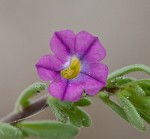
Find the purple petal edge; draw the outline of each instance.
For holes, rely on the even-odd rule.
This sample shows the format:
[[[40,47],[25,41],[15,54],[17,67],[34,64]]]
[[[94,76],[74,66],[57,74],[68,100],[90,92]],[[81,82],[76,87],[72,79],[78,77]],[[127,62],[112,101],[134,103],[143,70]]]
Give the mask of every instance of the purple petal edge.
[[[79,32],[76,36],[75,43],[75,49],[76,53],[81,60],[84,60],[88,62],[88,61],[91,62],[99,62],[104,59],[105,55],[106,55],[106,51],[105,49],[97,37],[94,36],[85,31],[83,31]]]
[[[59,74],[59,72],[62,68],[62,64],[55,56],[51,55],[45,55],[43,56],[42,56],[35,66],[36,66],[39,77],[43,80],[47,81],[57,78],[57,77]]]
[[[59,31],[54,33],[50,41],[50,45],[51,49],[55,56],[59,59],[64,63],[65,63],[65,62],[70,55],[74,53],[74,45],[75,35],[73,31],[69,30],[62,30],[64,31]]]

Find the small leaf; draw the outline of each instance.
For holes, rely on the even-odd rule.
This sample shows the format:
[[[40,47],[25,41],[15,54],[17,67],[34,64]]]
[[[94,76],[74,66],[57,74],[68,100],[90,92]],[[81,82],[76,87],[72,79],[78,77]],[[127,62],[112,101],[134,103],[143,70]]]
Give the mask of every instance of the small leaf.
[[[127,91],[125,90],[123,90],[117,94],[118,98],[119,101],[124,111],[125,112],[128,119],[131,124],[138,129],[142,130],[146,130],[146,127],[145,127],[143,122],[139,114],[134,106],[126,97],[122,95],[122,93],[126,93]]]
[[[45,90],[46,86],[46,84],[45,83],[37,82],[33,84],[28,87],[24,90],[23,91],[19,97],[16,103],[15,108],[16,110],[20,112],[21,111],[23,110],[21,109],[28,107],[30,104],[30,100],[29,99],[40,92],[44,90]]]
[[[133,96],[129,98],[130,100],[130,102],[131,100],[133,104],[137,107],[142,109],[149,110],[150,112],[150,96],[134,96],[136,95]]]
[[[49,105],[52,109],[58,121],[65,123],[69,122],[68,121],[69,118],[72,125],[73,124],[75,126],[80,127],[82,126],[82,122],[79,117],[76,113],[76,107],[72,105],[70,107],[70,103],[66,102],[62,102],[59,100],[55,98],[51,97],[49,97],[47,101]]]
[[[107,92],[100,92],[99,94],[99,98],[109,107],[115,112],[122,118],[128,122],[129,122],[127,117],[123,109],[117,104],[111,100],[110,101],[109,96]]]
[[[115,78],[112,80],[107,81],[107,86],[108,88],[115,87],[119,87],[128,83],[130,83],[136,80],[135,78],[128,77],[124,77],[123,76]]]
[[[150,79],[146,79],[142,80],[139,80],[134,83],[136,83],[144,90],[147,96],[150,96]]]
[[[87,98],[84,97],[82,98],[78,101],[74,103],[75,105],[80,106],[88,106],[92,104],[91,100]]]
[[[133,104],[136,108],[140,114],[141,117],[150,124],[150,97],[148,96],[131,96],[133,97],[129,98],[132,102]]]
[[[79,129],[72,125],[68,124],[64,124],[59,122],[49,121],[36,121],[32,122],[22,122],[18,124],[18,127],[24,132],[28,135],[34,137],[36,137],[44,139],[70,139],[74,137],[79,133]]]
[[[78,127],[83,127],[81,126],[88,127],[90,126],[92,122],[91,123],[91,118],[90,117],[85,111],[78,108],[75,108],[75,109],[71,111],[71,110],[67,112],[69,116],[70,122],[74,125]]]
[[[130,83],[132,84],[129,83],[128,85],[124,87],[127,91],[128,90],[129,93],[130,91],[131,95],[144,96],[146,95],[144,91],[139,85],[135,83]]]
[[[135,95],[141,96],[145,96],[146,95],[144,91],[140,86],[135,84],[134,86],[133,84],[133,91],[137,94]]]
[[[144,109],[137,108],[138,112],[139,112],[141,117],[147,122],[150,124],[150,111],[142,110]]]
[[[60,102],[60,100],[50,97],[48,97],[47,102],[48,104],[52,109],[58,121],[65,123],[68,121],[68,115],[65,111],[64,107],[61,105],[60,104],[59,100]]]
[[[73,105],[73,103],[69,101],[62,101],[58,99],[54,98],[50,96],[49,95],[48,100],[51,100],[55,103],[60,104],[58,105],[62,106],[67,109],[71,109]]]
[[[75,103],[67,102],[68,101],[64,102],[63,102],[55,98],[49,97],[47,102],[49,105],[53,110],[57,119],[62,122],[66,123],[68,120],[69,119],[71,124],[72,124],[77,127],[79,127],[86,126],[86,127],[91,125],[91,120],[88,114],[84,111],[78,108],[73,104]]]
[[[75,125],[73,126],[81,127],[82,125],[82,121],[80,117],[77,112],[77,108],[75,108],[75,109],[67,111],[67,113],[69,117],[71,124]]]
[[[23,136],[21,131],[15,127],[8,124],[2,123],[0,123],[0,139],[23,139]]]
[[[91,126],[92,121],[91,120],[90,116],[83,110],[76,107],[73,111],[68,111],[69,118],[71,123],[76,126],[78,127],[85,126],[83,127],[87,127]]]
[[[79,108],[77,108],[77,113],[76,111],[77,114],[80,118],[82,122],[82,124],[84,127],[88,127],[91,126],[92,122],[90,116],[89,117],[88,113],[83,110]]]

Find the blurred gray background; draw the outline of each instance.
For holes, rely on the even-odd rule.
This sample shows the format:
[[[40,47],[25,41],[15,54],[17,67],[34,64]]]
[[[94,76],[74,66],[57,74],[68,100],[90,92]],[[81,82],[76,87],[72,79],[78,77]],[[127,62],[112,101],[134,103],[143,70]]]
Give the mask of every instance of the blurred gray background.
[[[99,37],[101,41],[107,50],[107,56],[104,62],[109,66],[110,72],[121,67],[131,64],[140,63],[150,65],[150,0],[0,0],[0,118],[11,112],[17,98],[22,90],[33,82],[40,81],[38,77],[34,66],[38,59],[43,55],[50,52],[49,47],[49,41],[54,31],[65,29],[73,29],[76,33],[82,30],[86,30]],[[93,127],[82,129],[81,133],[76,139],[129,139],[149,139],[150,135],[150,130],[147,132],[140,132],[135,129],[122,120],[102,103],[97,99],[93,99],[94,104],[86,109],[91,115],[93,119]],[[48,109],[34,117],[34,119],[54,119],[53,113]],[[144,74],[135,74],[134,76],[141,78],[145,77]],[[42,94],[48,93],[46,91]]]

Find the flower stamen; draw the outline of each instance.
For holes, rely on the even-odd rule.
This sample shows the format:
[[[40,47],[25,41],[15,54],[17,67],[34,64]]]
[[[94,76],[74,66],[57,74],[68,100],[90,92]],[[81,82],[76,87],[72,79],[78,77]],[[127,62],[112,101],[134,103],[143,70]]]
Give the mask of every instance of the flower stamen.
[[[74,57],[72,59],[69,67],[61,71],[61,74],[64,78],[68,79],[72,79],[78,76],[79,73],[81,68],[81,64],[78,58]]]

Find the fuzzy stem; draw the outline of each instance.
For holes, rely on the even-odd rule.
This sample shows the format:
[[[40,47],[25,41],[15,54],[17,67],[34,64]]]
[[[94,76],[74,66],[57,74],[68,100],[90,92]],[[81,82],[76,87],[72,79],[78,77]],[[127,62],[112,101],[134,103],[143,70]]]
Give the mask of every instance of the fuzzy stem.
[[[16,112],[15,111],[9,114],[5,117],[1,119],[0,118],[0,122],[3,122],[13,124],[13,125],[19,122],[24,120],[30,116],[40,111],[41,110],[46,109],[44,108],[48,107],[47,100],[48,95],[45,95],[45,96],[38,99],[29,105],[30,106],[22,110],[23,111],[18,113]],[[105,91],[104,90],[110,93],[114,94],[118,88],[109,88],[105,87],[101,90]]]
[[[45,96],[38,99],[32,103],[31,102],[30,106],[22,110],[22,112],[16,113],[15,111],[11,113],[5,117],[1,119],[0,118],[0,122],[3,122],[12,124],[16,124],[16,123],[21,121],[25,119],[24,118],[28,117],[34,114],[42,109],[46,108],[48,105],[46,102],[47,100],[48,95]]]

